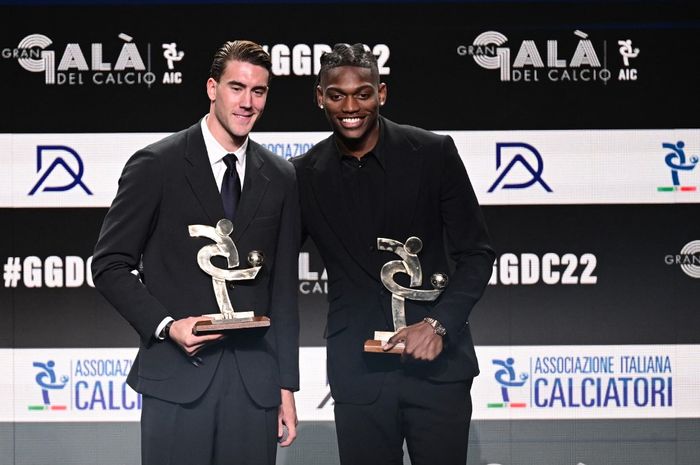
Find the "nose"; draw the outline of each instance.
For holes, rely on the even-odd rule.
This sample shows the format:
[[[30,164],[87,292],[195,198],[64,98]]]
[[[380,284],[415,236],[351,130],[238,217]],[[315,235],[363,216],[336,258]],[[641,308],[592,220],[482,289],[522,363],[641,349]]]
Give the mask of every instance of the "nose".
[[[252,106],[252,96],[251,92],[243,92],[239,103],[242,108],[251,108]]]
[[[347,97],[343,99],[342,111],[345,113],[353,113],[359,111],[359,106],[357,100],[352,96],[347,96]]]

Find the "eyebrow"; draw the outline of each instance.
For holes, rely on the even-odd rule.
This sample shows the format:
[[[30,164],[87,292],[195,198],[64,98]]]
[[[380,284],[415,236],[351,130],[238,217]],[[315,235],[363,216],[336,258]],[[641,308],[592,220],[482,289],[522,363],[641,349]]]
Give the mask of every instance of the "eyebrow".
[[[358,88],[352,90],[356,93],[367,89],[373,89],[373,86],[370,84],[366,84],[358,87]],[[328,91],[332,91],[342,93],[347,93],[340,88],[340,87],[333,86],[329,86],[324,90]]]

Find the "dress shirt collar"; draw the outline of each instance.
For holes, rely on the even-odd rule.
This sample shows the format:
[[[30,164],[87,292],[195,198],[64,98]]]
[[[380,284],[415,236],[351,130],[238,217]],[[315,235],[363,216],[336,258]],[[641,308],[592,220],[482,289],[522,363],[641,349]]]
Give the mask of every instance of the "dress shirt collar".
[[[380,119],[378,119],[379,129],[379,137],[376,145],[370,150],[361,157],[362,158],[366,157],[370,155],[374,155],[382,169],[385,169],[385,157],[384,153],[386,150],[385,144],[384,125]],[[339,161],[342,161],[344,157],[356,159],[356,157],[346,154],[341,150],[336,142],[335,144],[336,148],[336,152],[338,153]]]
[[[229,153],[215,138],[209,129],[206,122],[209,115],[205,115],[201,121],[201,127],[209,161],[212,166],[219,162],[223,162],[223,158]],[[243,166],[245,165],[247,149],[249,139],[247,136],[244,142],[234,153],[238,160],[239,165]]]

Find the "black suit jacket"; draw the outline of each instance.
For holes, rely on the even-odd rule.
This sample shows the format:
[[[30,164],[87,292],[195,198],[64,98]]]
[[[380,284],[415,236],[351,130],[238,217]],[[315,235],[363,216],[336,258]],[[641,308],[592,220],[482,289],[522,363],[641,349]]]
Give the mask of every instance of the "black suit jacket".
[[[382,236],[403,242],[412,235],[423,240],[423,250],[418,254],[423,270],[423,288],[430,289],[429,277],[436,272],[448,273],[451,282],[435,302],[406,301],[407,324],[414,324],[429,315],[444,324],[448,332],[446,339],[447,349],[432,363],[408,363],[403,366],[408,373],[438,381],[465,380],[478,374],[478,366],[468,323],[469,313],[481,296],[491,274],[494,257],[482,214],[465,169],[452,139],[414,127],[399,125],[381,117],[386,183],[384,207],[387,216]],[[308,153],[294,160],[299,185],[303,228],[316,244],[327,268],[329,281],[329,310],[326,330],[329,379],[334,400],[341,402],[371,403],[380,391],[384,374],[397,365],[395,356],[384,354],[364,354],[363,349],[364,340],[373,338],[375,330],[392,330],[390,294],[380,282],[380,269],[386,261],[399,259],[397,255],[376,251],[376,244],[362,244],[358,232],[360,227],[349,212],[348,199],[342,188],[340,161],[334,138],[331,136],[313,147]]]
[[[280,387],[298,389],[298,353],[297,262],[300,232],[299,208],[295,174],[291,164],[249,140],[244,186],[231,237],[238,248],[242,268],[246,266],[247,253],[254,249],[264,251],[265,261],[255,280],[238,283],[229,293],[234,309],[241,311],[254,310],[257,315],[269,315],[272,325],[266,330],[239,330],[200,352],[203,363],[196,367],[173,341],[158,342],[153,336],[157,327],[166,316],[179,318],[219,312],[210,278],[197,264],[197,252],[212,240],[189,237],[188,224],[215,225],[224,215],[222,203],[207,154],[201,128],[198,124],[144,148],[132,156],[123,170],[117,195],[105,218],[94,253],[93,270],[95,286],[136,330],[140,337],[140,348],[128,381],[136,391],[180,404],[194,400],[202,394],[213,376],[226,345],[233,348],[244,383],[253,400],[261,406],[270,407],[280,403]],[[141,280],[131,271],[142,268]]]

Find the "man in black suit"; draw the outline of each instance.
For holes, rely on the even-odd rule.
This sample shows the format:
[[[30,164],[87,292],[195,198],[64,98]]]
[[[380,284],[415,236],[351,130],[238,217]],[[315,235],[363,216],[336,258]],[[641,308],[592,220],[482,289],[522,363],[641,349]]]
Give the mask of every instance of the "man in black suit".
[[[129,159],[120,178],[118,193],[106,216],[94,253],[93,268],[95,286],[138,332],[141,346],[127,381],[143,396],[141,429],[143,465],[274,464],[278,439],[283,447],[291,444],[296,435],[296,412],[293,392],[299,388],[298,357],[297,261],[300,239],[300,224],[297,186],[292,165],[249,139],[248,134],[263,111],[266,102],[271,66],[270,56],[257,44],[247,40],[225,43],[215,54],[206,88],[210,103],[209,114],[191,127],[144,148]],[[266,258],[255,280],[238,282],[229,293],[234,309],[255,311],[256,315],[268,315],[272,323],[268,329],[238,329],[227,334],[193,335],[193,326],[203,314],[219,312],[210,276],[198,267],[197,252],[213,242],[206,238],[189,236],[188,225],[213,225],[226,216],[234,222],[231,236],[244,262],[250,250],[261,250]],[[225,260],[215,256],[214,266],[227,269]]]
[[[345,465],[401,464],[404,438],[413,465],[465,464],[471,408],[470,387],[478,367],[468,322],[470,312],[482,294],[490,276],[494,258],[484,220],[466,172],[452,139],[410,126],[399,125],[378,115],[387,98],[387,86],[380,81],[375,57],[360,44],[340,44],[322,56],[316,96],[333,129],[333,134],[294,161],[299,185],[303,229],[314,241],[329,272],[329,311],[326,332],[329,382],[335,403],[335,416],[341,462]],[[364,340],[373,338],[375,330],[393,331],[391,296],[380,280],[380,270],[385,263],[399,257],[377,249],[378,236],[404,242],[413,235],[421,239],[424,246],[418,255],[424,276],[448,271],[448,254],[454,267],[442,295],[434,302],[405,301],[407,326],[394,335],[383,347],[387,351],[400,342],[406,344],[402,355],[363,353]],[[408,288],[408,274],[396,274],[398,283]]]

